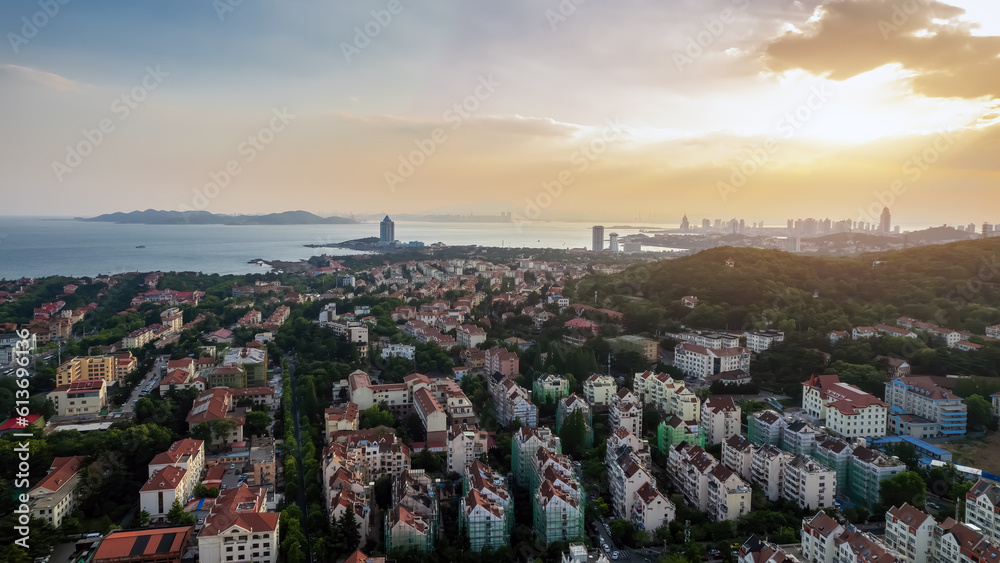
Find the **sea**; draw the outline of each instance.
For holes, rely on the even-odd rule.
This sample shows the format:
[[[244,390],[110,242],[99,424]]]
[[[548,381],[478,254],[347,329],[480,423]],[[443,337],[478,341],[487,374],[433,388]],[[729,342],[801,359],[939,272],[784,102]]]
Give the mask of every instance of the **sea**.
[[[0,280],[54,275],[87,276],[133,271],[192,271],[223,274],[265,273],[271,268],[251,263],[255,259],[293,261],[317,255],[358,255],[359,251],[340,248],[311,248],[303,245],[334,243],[379,235],[379,222],[336,225],[231,226],[227,225],[144,225],[78,221],[64,217],[9,217],[0,217]],[[437,242],[452,245],[565,249],[591,247],[591,223],[563,222],[499,223],[477,222],[436,222],[396,221],[396,238],[404,242],[420,241],[428,245]],[[622,236],[640,232],[640,227],[612,229],[613,223],[605,223],[605,234],[616,231]],[[680,250],[644,246],[644,250],[669,252]],[[666,228],[662,224],[641,227]]]

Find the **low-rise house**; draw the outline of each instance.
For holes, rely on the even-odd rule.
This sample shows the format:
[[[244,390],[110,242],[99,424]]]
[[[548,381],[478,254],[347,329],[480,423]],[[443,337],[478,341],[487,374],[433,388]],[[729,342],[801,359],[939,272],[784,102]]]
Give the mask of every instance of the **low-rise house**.
[[[325,427],[324,437],[326,443],[330,443],[332,433],[336,432],[358,430],[360,417],[360,412],[357,404],[352,402],[348,402],[325,409],[324,413]]]
[[[67,384],[60,385],[45,395],[47,399],[52,401],[57,416],[67,416],[96,415],[106,406],[106,381],[102,379],[80,379]]]

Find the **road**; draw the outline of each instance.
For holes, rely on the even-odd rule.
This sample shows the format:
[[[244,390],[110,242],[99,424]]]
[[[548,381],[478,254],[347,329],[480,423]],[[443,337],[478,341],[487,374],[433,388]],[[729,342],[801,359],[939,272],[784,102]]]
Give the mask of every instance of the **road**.
[[[162,373],[166,368],[169,356],[158,356],[149,372],[146,376],[135,388],[122,407],[123,414],[132,414],[135,402],[140,398],[147,394],[144,390],[149,387],[151,391],[153,387],[159,383]]]
[[[301,433],[299,395],[297,391],[297,378],[295,373],[294,358],[288,354],[288,366],[287,375],[290,379],[291,400],[286,403],[291,405],[291,415],[294,422],[294,431],[297,448],[294,453],[298,469],[298,491],[297,502],[303,515],[308,515],[308,504],[305,491],[304,476],[304,466],[301,454]],[[303,525],[302,529],[306,537],[306,561],[312,561],[311,544],[308,526]]]

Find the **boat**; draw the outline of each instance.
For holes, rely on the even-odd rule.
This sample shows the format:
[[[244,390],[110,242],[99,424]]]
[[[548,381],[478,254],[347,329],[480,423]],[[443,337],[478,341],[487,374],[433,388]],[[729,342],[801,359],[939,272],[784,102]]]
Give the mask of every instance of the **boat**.
[[[138,245],[134,248],[146,248],[145,245]]]

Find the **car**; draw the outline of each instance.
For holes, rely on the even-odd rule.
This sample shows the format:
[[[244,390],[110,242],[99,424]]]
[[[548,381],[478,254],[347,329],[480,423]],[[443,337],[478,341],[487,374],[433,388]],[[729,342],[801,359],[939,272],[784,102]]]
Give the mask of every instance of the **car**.
[[[200,526],[202,526],[204,523],[204,518],[199,518],[197,521],[197,525]]]
[[[715,558],[719,558],[721,557],[721,553],[718,549],[713,549],[708,551],[708,555]]]
[[[223,484],[220,490],[225,490],[227,489],[227,485],[225,484]]]
[[[619,552],[618,551],[614,551],[611,555],[612,555],[612,559],[617,560],[619,556]]]
[[[235,469],[235,464],[231,464],[230,467],[231,470]]]

